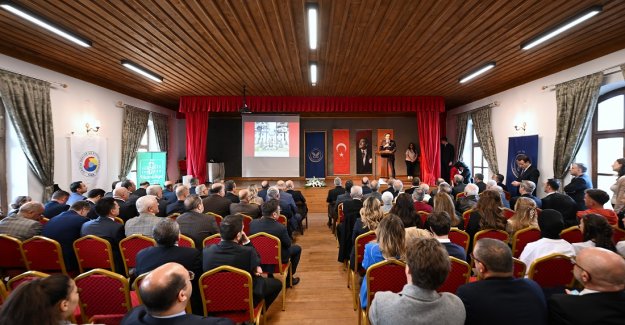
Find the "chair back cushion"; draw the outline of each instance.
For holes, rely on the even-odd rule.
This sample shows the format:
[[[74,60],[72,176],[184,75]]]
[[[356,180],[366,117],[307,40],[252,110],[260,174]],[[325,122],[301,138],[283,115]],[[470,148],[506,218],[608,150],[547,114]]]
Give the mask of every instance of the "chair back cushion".
[[[539,258],[533,262],[528,273],[528,277],[534,280],[543,288],[564,287],[570,286],[573,282],[574,278],[573,271],[573,265],[568,256],[560,254],[552,254],[545,257]]]
[[[204,315],[211,314],[221,317],[226,317],[231,319],[235,322],[243,322],[254,318],[253,295],[253,282],[250,274],[243,270],[228,266],[220,266],[220,267],[207,271],[200,277],[199,282],[200,292],[204,309]]]
[[[487,230],[482,230],[477,232],[474,237],[474,241],[473,243],[474,247],[475,245],[480,239],[485,238],[490,238],[500,240],[507,243],[509,240],[509,234],[506,232],[501,230],[489,229],[485,229]]]
[[[90,235],[77,239],[74,243],[74,248],[75,252],[81,272],[92,269],[101,268],[101,269],[114,270],[114,264],[111,244],[106,239],[95,237],[97,236]]]
[[[260,264],[271,265],[279,265],[281,262],[281,244],[278,238],[263,232],[260,232],[249,237],[252,244],[260,256]]]
[[[34,236],[34,237],[25,241],[22,245],[23,256],[27,264],[28,269],[38,271],[50,273],[66,273],[61,247],[59,243],[52,239],[41,236]]]
[[[573,226],[563,230],[560,234],[561,239],[563,239],[572,244],[573,243],[583,242],[583,235],[581,231],[578,226]]]
[[[358,270],[362,269],[362,263],[364,256],[365,245],[370,242],[376,240],[377,237],[374,231],[370,231],[360,235],[355,239],[354,247],[355,257],[355,265],[351,267],[356,273]]]
[[[205,238],[203,241],[203,246],[204,248],[209,247],[209,246],[218,244],[221,240],[221,238],[220,234],[215,234]]]
[[[7,235],[0,235],[0,269],[20,269],[25,270],[26,266],[23,259],[22,253],[21,242],[17,239]]]
[[[243,229],[245,234],[249,236],[250,224],[253,219],[253,218],[247,215],[243,215]]]
[[[510,219],[515,213],[514,210],[508,208],[504,208],[502,209],[503,215],[506,219]]]
[[[527,268],[526,264],[522,261],[517,258],[513,258],[513,276],[516,278],[521,278],[525,277]]]
[[[369,267],[366,272],[367,288],[367,293],[368,301],[371,302],[376,292],[381,291],[389,291],[397,293],[401,291],[407,282],[405,271],[405,263],[397,260],[385,260]]]
[[[617,242],[621,241],[625,240],[625,230],[615,227],[613,229],[613,240],[614,244],[619,243]]]
[[[281,224],[285,226],[287,226],[287,220],[288,220],[286,216],[281,214],[280,214],[277,221]]]
[[[451,242],[456,244],[464,248],[466,253],[467,250],[468,251],[470,239],[470,236],[465,231],[457,229],[458,228],[452,228],[449,233],[448,236]]]
[[[180,247],[184,247],[195,248],[195,246],[194,242],[190,237],[180,234],[178,244]]]
[[[131,306],[129,294],[129,286],[126,278],[112,272],[101,269],[96,269],[80,275],[74,280],[79,291],[80,299],[80,304],[83,321],[87,322],[92,317],[98,315],[108,315],[125,314],[130,310]]]
[[[518,231],[513,235],[512,244],[512,249],[513,257],[518,258],[527,244],[541,239],[541,233],[539,229],[534,227],[526,228]]]
[[[450,256],[451,269],[445,281],[437,290],[439,292],[447,292],[455,294],[457,290],[460,286],[469,282],[471,272],[471,268],[469,264],[459,259]]]
[[[49,276],[49,274],[44,273],[36,271],[27,271],[12,278],[8,281],[7,286],[8,290],[11,291],[15,290],[20,284],[38,279],[44,278]]]
[[[142,250],[146,248],[156,246],[156,242],[154,239],[139,234],[135,234],[120,241],[119,245],[121,254],[126,268],[126,272],[128,272],[128,269],[136,267],[136,255]]]

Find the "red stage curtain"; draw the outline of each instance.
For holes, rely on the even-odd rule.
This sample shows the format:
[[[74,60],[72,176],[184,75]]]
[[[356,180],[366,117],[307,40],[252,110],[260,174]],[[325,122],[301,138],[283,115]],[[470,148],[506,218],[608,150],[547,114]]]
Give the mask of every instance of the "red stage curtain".
[[[285,97],[269,96],[249,96],[245,99],[251,111],[257,113],[284,113],[323,112],[329,113],[342,112],[354,113],[363,112],[406,112],[429,111],[444,112],[444,98],[439,96],[387,97],[297,97],[289,96]],[[187,96],[180,98],[180,104],[179,111],[183,113],[204,111],[215,112],[237,112],[242,105],[242,96]]]
[[[435,111],[417,111],[417,129],[420,143],[421,155],[421,180],[429,184],[435,184],[437,178],[439,177],[441,168],[440,165],[440,113]]]
[[[206,159],[207,137],[209,111],[197,111],[186,113],[186,140],[187,162],[187,173],[192,175],[200,180],[200,184],[204,182],[206,178]]]

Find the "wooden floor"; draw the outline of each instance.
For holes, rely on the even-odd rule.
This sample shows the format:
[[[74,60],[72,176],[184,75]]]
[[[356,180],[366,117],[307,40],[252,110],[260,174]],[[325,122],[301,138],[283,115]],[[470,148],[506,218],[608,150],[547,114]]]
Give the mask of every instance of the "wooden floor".
[[[314,324],[343,324],[348,325],[357,324],[357,314],[353,310],[351,292],[347,287],[347,274],[342,265],[337,262],[337,243],[326,225],[328,215],[324,213],[309,213],[309,227],[304,236],[297,236],[296,243],[302,247],[302,256],[295,276],[300,277],[301,282],[292,289],[287,289],[287,298],[286,311],[281,310],[281,297],[278,297],[267,312],[266,324],[295,324],[299,325]]]

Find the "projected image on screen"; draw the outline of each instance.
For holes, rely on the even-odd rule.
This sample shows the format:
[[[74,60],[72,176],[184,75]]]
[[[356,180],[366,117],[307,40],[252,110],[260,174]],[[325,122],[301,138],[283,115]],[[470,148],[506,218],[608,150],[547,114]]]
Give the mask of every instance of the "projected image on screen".
[[[288,122],[255,122],[254,127],[254,157],[289,157],[289,131]]]

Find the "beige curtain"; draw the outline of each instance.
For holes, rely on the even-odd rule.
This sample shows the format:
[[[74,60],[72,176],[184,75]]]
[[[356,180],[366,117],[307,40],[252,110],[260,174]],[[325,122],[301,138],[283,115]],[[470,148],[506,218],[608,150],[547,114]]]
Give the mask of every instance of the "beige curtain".
[[[132,163],[136,156],[136,152],[140,144],[142,137],[147,129],[150,112],[139,108],[128,105],[125,106],[122,134],[122,151],[120,171],[118,178],[121,180],[125,180],[132,167]]]
[[[457,142],[456,140],[457,148],[456,146],[457,154],[457,161],[463,161],[463,153],[466,140],[466,133],[468,125],[468,121],[469,113],[461,113],[456,116],[457,120]]]
[[[44,186],[42,201],[48,201],[53,191],[54,177],[54,142],[53,123],[50,98],[50,83],[3,70],[0,70],[0,94],[3,105],[15,129],[30,168]]]
[[[490,171],[494,174],[499,174],[495,142],[492,132],[491,115],[491,109],[490,105],[487,105],[470,112],[470,115],[473,122],[474,130],[481,147],[484,157],[488,163]]]
[[[603,79],[603,73],[599,72],[594,74],[556,85],[557,115],[556,123],[557,121],[556,137],[554,147],[554,159],[553,164],[554,176],[561,180],[567,175],[568,169],[577,154],[592,120],[597,103],[601,84]]]
[[[168,128],[169,117],[168,115],[160,114],[152,112],[152,119],[154,127],[155,134],[160,150],[164,152],[168,152],[168,132],[169,126]]]

